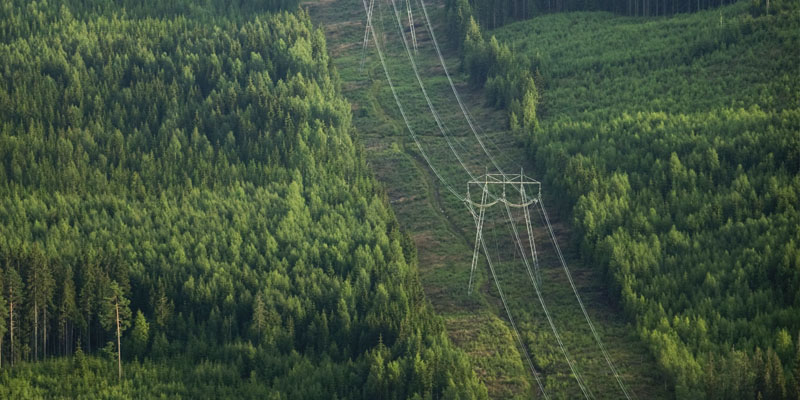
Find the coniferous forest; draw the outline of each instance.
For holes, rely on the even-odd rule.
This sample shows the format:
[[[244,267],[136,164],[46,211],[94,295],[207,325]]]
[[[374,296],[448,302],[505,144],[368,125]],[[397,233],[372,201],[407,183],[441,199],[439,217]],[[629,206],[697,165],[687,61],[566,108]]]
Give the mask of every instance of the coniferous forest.
[[[486,102],[509,111],[511,128],[528,142],[530,156],[544,173],[543,179],[568,205],[582,258],[603,271],[609,292],[636,323],[638,334],[656,357],[677,398],[741,399],[800,399],[800,105],[800,8],[796,2],[767,3],[754,1],[668,18],[640,19],[617,14],[584,12],[552,15],[516,23],[491,31],[481,29],[481,3],[452,2],[448,4],[450,31],[460,33],[464,68],[474,83],[486,87]],[[536,83],[525,92],[519,92],[528,76]]]
[[[431,160],[392,134],[417,127],[435,162],[442,149],[425,129],[420,99],[387,28],[380,31],[391,68],[379,71],[367,39],[359,61],[341,37],[362,37],[365,16],[358,0],[350,20],[330,27],[307,6],[342,1],[252,0],[120,0],[7,0],[0,4],[0,399],[77,398],[459,399],[540,396],[548,389],[553,398],[572,398],[575,369],[559,369],[558,357],[526,297],[511,298],[522,332],[515,343],[507,326],[514,323],[504,296],[479,275],[475,298],[452,294],[463,286],[447,251],[434,252],[435,230],[415,236],[415,222],[396,217],[427,219],[424,209],[401,203],[424,199],[442,221],[447,240],[462,241],[460,229],[474,221],[454,219],[439,193],[456,174],[446,165],[415,182],[403,168]],[[654,398],[800,400],[800,4],[795,0],[440,0],[428,5],[457,85],[484,127],[501,114],[499,152],[517,147],[548,199],[560,199],[555,212],[568,261],[588,266],[601,287],[604,303],[586,314],[587,321],[611,309],[616,319],[596,322],[629,385]],[[408,27],[397,15],[399,32],[414,35],[415,56],[437,102],[445,82],[425,60],[433,34],[419,19],[420,0],[407,0]],[[594,388],[607,388],[611,377],[579,330],[564,335]],[[396,74],[400,94],[412,110],[402,126],[386,89],[376,76]],[[446,271],[421,276],[423,259]],[[531,291],[512,281],[509,298]],[[489,321],[484,331],[468,326],[476,320]],[[597,391],[597,398],[616,398],[617,393]],[[420,193],[391,196],[409,188]],[[622,329],[631,336],[608,337]],[[467,138],[456,142],[467,153]]]
[[[147,398],[159,396],[193,398],[479,398],[487,396],[460,351],[451,345],[421,292],[414,248],[400,229],[379,185],[375,182],[353,137],[349,105],[339,93],[340,80],[331,65],[323,34],[294,3],[234,2],[123,2],[129,8],[103,1],[33,2],[14,0],[0,5],[0,294],[0,398]]]

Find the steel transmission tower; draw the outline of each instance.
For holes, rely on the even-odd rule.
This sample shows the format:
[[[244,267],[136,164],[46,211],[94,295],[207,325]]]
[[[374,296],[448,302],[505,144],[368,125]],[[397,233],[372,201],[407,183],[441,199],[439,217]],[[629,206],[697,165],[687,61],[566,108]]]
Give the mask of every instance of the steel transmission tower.
[[[522,208],[528,235],[528,245],[533,259],[534,269],[534,275],[537,283],[541,283],[538,259],[532,227],[529,207],[539,201],[541,194],[541,186],[540,182],[526,176],[522,172],[518,174],[492,174],[488,173],[468,181],[466,199],[473,207],[478,208],[476,226],[476,236],[469,281],[468,292],[471,293],[472,289],[474,273],[477,265],[481,246],[483,225],[486,209],[502,202],[506,207]],[[519,194],[521,202],[517,203],[507,200],[506,193],[506,187],[510,187]],[[470,187],[477,186],[481,193],[479,203],[473,202]],[[529,198],[529,193],[534,195]]]

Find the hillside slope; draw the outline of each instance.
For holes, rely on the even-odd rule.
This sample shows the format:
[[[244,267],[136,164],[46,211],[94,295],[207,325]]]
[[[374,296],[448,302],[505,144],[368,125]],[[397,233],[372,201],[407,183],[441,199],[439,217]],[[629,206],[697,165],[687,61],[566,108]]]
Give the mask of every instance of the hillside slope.
[[[664,18],[628,18],[605,13],[572,13],[551,15],[509,25],[491,33],[517,53],[528,57],[541,76],[542,98],[538,111],[541,121],[539,129],[528,131],[531,156],[546,175],[546,182],[561,193],[573,210],[573,220],[584,259],[596,261],[614,295],[637,322],[638,331],[669,376],[679,398],[795,398],[800,392],[800,236],[800,107],[800,8],[786,4],[767,15],[745,1],[715,10]]]
[[[538,388],[515,338],[487,265],[480,264],[476,276],[478,290],[467,293],[475,229],[473,220],[463,205],[434,174],[412,140],[397,108],[372,41],[362,53],[365,15],[361,2],[337,0],[305,3],[313,20],[325,28],[333,61],[342,77],[343,93],[351,103],[359,140],[366,145],[366,156],[386,189],[401,226],[413,236],[419,252],[421,284],[436,310],[446,321],[448,336],[469,354],[471,366],[487,387],[491,398],[529,398],[539,396]],[[503,291],[537,370],[541,372],[547,393],[555,398],[583,396],[554,338],[512,241],[509,227],[499,207],[491,210],[484,230]],[[669,398],[660,370],[620,310],[609,301],[602,276],[578,259],[574,248],[565,249],[567,260],[588,310],[622,374],[622,380],[641,398]],[[376,2],[374,7],[375,23],[391,77],[407,116],[433,166],[456,191],[465,190],[469,175],[463,170],[434,122],[403,47],[390,3]],[[589,329],[540,222],[536,215],[534,234],[538,243],[542,243],[543,294],[567,348],[596,398],[620,398],[621,392],[593,340]],[[411,2],[419,51],[413,55],[428,93],[466,167],[476,176],[494,168],[468,128],[439,63],[418,2]],[[526,161],[525,147],[509,129],[506,114],[484,104],[484,92],[470,87],[459,70],[458,52],[450,48],[442,48],[449,69],[462,96],[479,126],[486,145],[505,171],[517,173],[522,166],[527,176],[537,177],[540,171]],[[426,4],[442,46],[445,33],[443,1]],[[559,216],[551,216],[556,222],[556,232],[562,245],[568,243],[571,231]],[[543,190],[549,205],[557,203],[546,185]],[[407,32],[405,3],[397,3]]]
[[[486,398],[486,390],[471,371],[463,354],[449,343],[440,320],[434,317],[418,282],[414,246],[402,232],[352,137],[350,106],[341,95],[323,35],[303,12],[267,14],[261,4],[242,8],[257,15],[226,8],[224,1],[192,6],[191,12],[157,13],[159,1],[140,12],[115,9],[108,2],[36,3],[15,0],[0,7],[0,248],[0,398],[319,398]],[[122,378],[118,382],[117,339],[121,330]]]

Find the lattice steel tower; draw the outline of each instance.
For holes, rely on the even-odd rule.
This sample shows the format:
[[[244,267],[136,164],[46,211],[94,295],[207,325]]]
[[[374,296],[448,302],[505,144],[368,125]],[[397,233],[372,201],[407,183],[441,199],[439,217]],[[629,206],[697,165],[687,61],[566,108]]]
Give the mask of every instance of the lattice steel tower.
[[[466,198],[470,205],[478,209],[476,217],[476,236],[469,281],[468,292],[471,294],[474,274],[477,264],[481,245],[483,224],[486,209],[502,202],[506,207],[522,208],[528,235],[528,243],[534,266],[534,275],[537,283],[541,283],[538,259],[531,221],[529,207],[539,201],[541,194],[541,183],[526,176],[520,170],[520,174],[493,174],[487,173],[468,182]],[[507,186],[519,192],[520,202],[516,203],[508,200],[506,193]],[[479,204],[473,201],[470,193],[473,186],[478,186],[482,195]],[[529,198],[529,192],[535,196]],[[501,192],[496,193],[500,188]]]

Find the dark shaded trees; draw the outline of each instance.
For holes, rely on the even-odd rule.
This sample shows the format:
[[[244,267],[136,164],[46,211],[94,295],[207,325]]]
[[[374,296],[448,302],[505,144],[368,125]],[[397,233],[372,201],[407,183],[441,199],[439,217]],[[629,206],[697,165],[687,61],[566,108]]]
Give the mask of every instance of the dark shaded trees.
[[[159,389],[181,397],[319,397],[362,398],[369,367],[369,356],[380,343],[386,349],[382,360],[396,372],[377,383],[400,398],[454,394],[485,399],[485,389],[442,333],[443,328],[421,296],[415,266],[403,256],[414,251],[395,234],[399,227],[352,136],[350,106],[341,95],[321,31],[313,27],[304,11],[242,14],[243,10],[264,10],[264,2],[138,3],[119,14],[110,2],[67,2],[60,8],[14,0],[0,8],[0,56],[8,66],[0,71],[0,258],[3,275],[2,297],[14,308],[2,317],[15,325],[2,338],[12,358],[39,362],[18,364],[0,379],[0,397],[13,397],[27,390],[69,397],[89,397],[105,389],[121,397],[150,397]],[[64,359],[37,360],[53,354],[55,342],[59,353],[88,355],[67,379],[57,380],[47,372],[51,365],[62,366]],[[108,362],[93,355],[109,341],[116,344],[117,380],[102,374]],[[435,365],[440,353],[451,362],[424,369],[413,365]],[[31,356],[21,356],[22,345],[31,346]],[[132,381],[147,375],[147,388]],[[372,301],[379,293],[384,300],[378,308]],[[41,379],[24,379],[33,370]],[[131,330],[131,310],[138,311]]]

